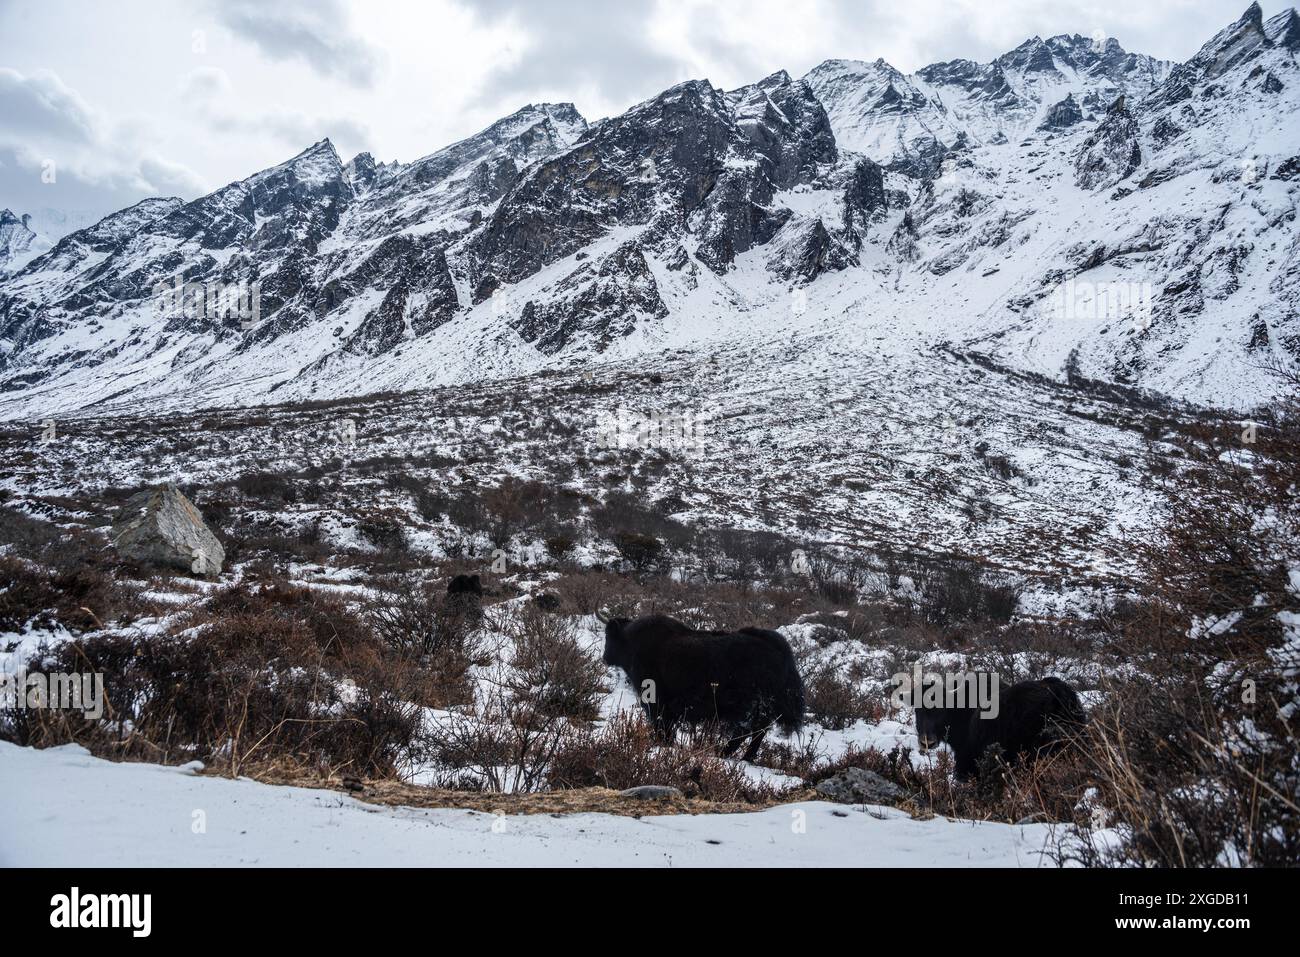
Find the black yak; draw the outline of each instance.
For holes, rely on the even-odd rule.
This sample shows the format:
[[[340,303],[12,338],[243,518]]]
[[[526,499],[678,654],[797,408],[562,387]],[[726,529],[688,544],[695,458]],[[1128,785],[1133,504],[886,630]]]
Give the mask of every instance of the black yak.
[[[697,631],[667,616],[657,615],[634,620],[614,619],[607,622],[603,662],[622,669],[637,694],[649,719],[665,742],[673,740],[678,724],[712,724],[727,737],[722,753],[730,757],[746,738],[750,739],[743,759],[753,761],[767,731],[775,724],[788,734],[802,726],[804,707],[803,684],[786,638],[773,631],[747,627],[737,632]]]
[[[980,761],[988,747],[996,747],[1009,765],[1056,750],[1069,735],[1081,729],[1087,719],[1074,689],[1057,677],[1019,682],[1001,693],[996,716],[984,717],[978,707],[916,707],[916,722],[918,737],[923,750],[944,741],[952,747],[955,757],[955,776],[961,781],[978,775]]]
[[[479,574],[472,575],[460,574],[453,577],[448,585],[447,595],[471,595],[481,598],[484,592]]]
[[[477,624],[483,618],[482,603],[484,591],[479,574],[471,575],[460,574],[453,577],[448,585],[444,603],[445,610],[454,618],[472,626]]]

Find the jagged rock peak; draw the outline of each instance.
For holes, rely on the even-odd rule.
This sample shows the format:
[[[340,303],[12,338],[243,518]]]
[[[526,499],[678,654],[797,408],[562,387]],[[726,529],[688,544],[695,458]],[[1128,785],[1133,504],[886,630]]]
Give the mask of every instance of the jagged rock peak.
[[[516,137],[521,131],[541,122],[548,122],[567,143],[575,142],[588,128],[587,121],[571,102],[530,104],[495,122],[479,135],[495,139]]]
[[[362,152],[353,158],[345,167],[345,174],[348,180],[356,187],[370,186],[376,178],[377,166],[370,152]]]
[[[263,175],[275,173],[282,170],[291,170],[301,179],[308,180],[313,179],[336,178],[342,174],[344,164],[331,140],[327,136],[287,161],[266,171]]]
[[[132,234],[152,222],[162,219],[185,205],[184,201],[177,197],[157,197],[146,199],[109,215],[89,226],[65,236],[60,242],[59,247],[69,242],[78,242],[93,247],[111,245]]]
[[[1039,36],[1034,36],[1013,50],[999,57],[994,63],[1004,68],[1010,68],[1017,72],[1034,73],[1056,71],[1056,65],[1052,50]]]
[[[1275,45],[1292,51],[1300,50],[1300,16],[1294,7],[1282,12],[1271,18],[1264,24],[1264,31],[1269,40]]]
[[[1270,41],[1265,32],[1261,6],[1256,2],[1251,4],[1237,21],[1223,30],[1201,49],[1192,62],[1203,66],[1206,76],[1213,77],[1221,75],[1238,64],[1257,55]]]
[[[13,268],[13,261],[28,252],[37,237],[35,231],[30,228],[31,218],[29,214],[18,216],[9,209],[0,210],[0,274]]]

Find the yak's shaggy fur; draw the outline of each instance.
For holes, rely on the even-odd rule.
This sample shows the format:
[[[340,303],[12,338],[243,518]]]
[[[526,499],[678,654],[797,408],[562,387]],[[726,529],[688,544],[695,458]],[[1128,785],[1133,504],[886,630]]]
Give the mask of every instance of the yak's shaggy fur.
[[[729,757],[746,738],[750,739],[743,759],[753,761],[767,731],[774,725],[791,734],[803,724],[804,698],[802,682],[790,648],[784,637],[773,631],[747,627],[736,632],[696,631],[668,616],[656,615],[635,620],[615,619],[607,623],[604,663],[623,669],[653,725],[666,740],[672,739],[679,724],[716,726],[727,737],[723,753]]]
[[[482,599],[484,591],[479,574],[472,575],[460,574],[453,577],[448,585],[447,594],[452,595],[472,595]]]
[[[1086,715],[1074,690],[1058,677],[1016,683],[1001,694],[997,717],[983,718],[979,709],[972,707],[931,708],[917,707],[916,714],[918,737],[924,748],[946,741],[952,748],[955,756],[955,775],[959,780],[978,776],[980,762],[987,749],[995,746],[1009,765],[1053,751],[1085,724]]]

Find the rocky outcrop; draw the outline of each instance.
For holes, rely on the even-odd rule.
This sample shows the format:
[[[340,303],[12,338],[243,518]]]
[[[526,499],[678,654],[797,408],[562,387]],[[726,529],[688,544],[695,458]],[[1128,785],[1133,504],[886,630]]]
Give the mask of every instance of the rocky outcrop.
[[[1271,43],[1278,47],[1294,52],[1300,51],[1300,16],[1294,8],[1286,10],[1270,19],[1264,26],[1265,32]]]
[[[157,565],[214,578],[220,574],[225,558],[224,548],[206,525],[197,509],[173,484],[139,493],[128,500],[114,521],[111,536],[114,546],[125,557],[148,564]]]
[[[803,81],[792,81],[788,74],[781,71],[751,86],[745,87],[726,95],[736,123],[765,164],[764,173],[778,190],[813,182],[821,168],[834,163],[838,155],[835,137],[825,110],[809,85]]]
[[[826,272],[842,270],[857,261],[853,251],[832,234],[820,219],[800,219],[791,223],[778,239],[768,259],[768,268],[776,275],[786,280],[809,282]]]
[[[616,339],[631,334],[638,323],[664,318],[668,312],[641,247],[633,241],[600,260],[586,262],[553,290],[546,301],[528,300],[511,324],[523,339],[547,356],[556,354],[581,335],[600,350]]]
[[[1049,108],[1038,129],[1048,131],[1066,129],[1077,124],[1083,120],[1083,112],[1071,94],[1064,99],[1058,102]]]
[[[1109,107],[1105,118],[1094,133],[1084,142],[1075,163],[1077,185],[1084,190],[1092,190],[1111,185],[1128,176],[1140,166],[1142,161],[1138,123],[1127,106],[1125,98],[1121,96]]]
[[[864,158],[855,163],[845,191],[843,225],[849,239],[855,246],[859,246],[870,225],[883,219],[889,207],[888,196],[885,185],[884,172],[878,164]]]
[[[653,785],[642,785],[618,792],[620,797],[642,801],[674,801],[684,799],[684,794],[680,789],[671,786]]]
[[[591,243],[613,225],[646,225],[664,209],[676,214],[680,222],[702,208],[728,167],[728,157],[752,157],[752,148],[733,122],[724,96],[705,81],[692,81],[678,86],[616,118],[597,125],[577,146],[537,166],[504,198],[469,248],[475,282],[489,272],[500,282],[514,283]]]

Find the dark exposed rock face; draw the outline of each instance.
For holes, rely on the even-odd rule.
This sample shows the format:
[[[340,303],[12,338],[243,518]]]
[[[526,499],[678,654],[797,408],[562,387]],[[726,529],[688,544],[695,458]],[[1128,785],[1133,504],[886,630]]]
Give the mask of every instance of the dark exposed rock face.
[[[368,151],[359,154],[350,161],[344,169],[346,180],[356,189],[368,188],[373,185],[379,173],[378,169],[372,156]]]
[[[781,189],[812,182],[821,167],[834,163],[837,157],[836,141],[824,109],[806,82],[793,80],[782,70],[751,86],[736,91],[726,96],[737,124],[749,140],[754,150],[766,164],[765,173],[775,187]]]
[[[1285,11],[1270,19],[1265,25],[1265,33],[1273,44],[1284,49],[1292,51],[1300,51],[1300,14],[1293,8]]]
[[[956,150],[948,147],[940,140],[936,138],[921,139],[914,143],[912,155],[896,159],[888,168],[892,171],[922,181],[931,180],[938,176],[945,159]]]
[[[503,199],[480,236],[473,242],[473,255],[482,271],[489,262],[498,280],[513,283],[589,244],[614,224],[647,225],[660,210],[659,199],[681,220],[700,209],[719,181],[729,154],[751,150],[732,121],[724,97],[705,81],[692,81],[678,86],[620,116],[598,125],[573,149],[538,166]]]
[[[854,246],[859,246],[871,223],[883,218],[889,206],[883,171],[880,166],[865,157],[855,164],[845,191],[844,208],[844,228]]]
[[[379,306],[367,315],[348,342],[348,350],[376,354],[388,351],[404,338],[412,338],[432,331],[455,316],[458,304],[454,282],[448,268],[445,252],[436,241],[400,234],[383,242],[361,266],[342,281],[347,284],[343,298],[382,282],[388,290]],[[326,315],[333,308],[332,288],[327,286],[318,302],[318,314]]]
[[[610,256],[582,266],[549,302],[529,301],[512,325],[523,339],[548,356],[555,354],[581,332],[589,333],[600,344],[606,345],[615,338],[630,334],[639,322],[663,318],[668,314],[643,253],[637,243],[627,243]]]
[[[1050,107],[1042,123],[1039,128],[1043,130],[1059,130],[1068,128],[1082,121],[1083,113],[1072,94]]]
[[[776,191],[812,181],[821,166],[835,162],[837,152],[826,114],[807,85],[781,72],[726,96],[702,80],[682,84],[618,117],[600,124],[574,149],[540,165],[504,199],[472,249],[481,270],[490,262],[493,276],[512,283],[592,242],[611,226],[654,226],[660,231],[686,229],[699,234],[698,258],[715,271],[725,271],[738,254],[769,241],[785,220],[770,210]]]
[[[998,59],[998,66],[1017,70],[1026,73],[1038,73],[1057,72],[1052,49],[1038,37],[1034,37]]]
[[[283,249],[292,246],[314,253],[320,242],[338,226],[340,216],[351,198],[351,190],[345,179],[343,166],[330,140],[323,140],[287,163],[178,208],[154,225],[156,234],[193,241],[205,249],[219,250],[238,245],[250,251]]]
[[[1138,138],[1138,124],[1126,104],[1124,97],[1119,97],[1109,108],[1106,116],[1095,132],[1085,141],[1076,160],[1076,181],[1080,188],[1090,190],[1113,184],[1129,175],[1141,165],[1142,153]]]
[[[807,282],[826,272],[841,270],[857,261],[852,248],[841,242],[831,233],[820,219],[805,219],[794,225],[769,261],[769,268],[782,279]]]
[[[951,87],[965,91],[975,99],[1003,109],[1011,109],[1021,104],[1009,82],[1000,61],[986,65],[963,59],[959,59],[924,67],[917,74],[932,84]]]
[[[1286,160],[1277,166],[1271,178],[1284,181],[1289,181],[1300,177],[1300,154]]]

